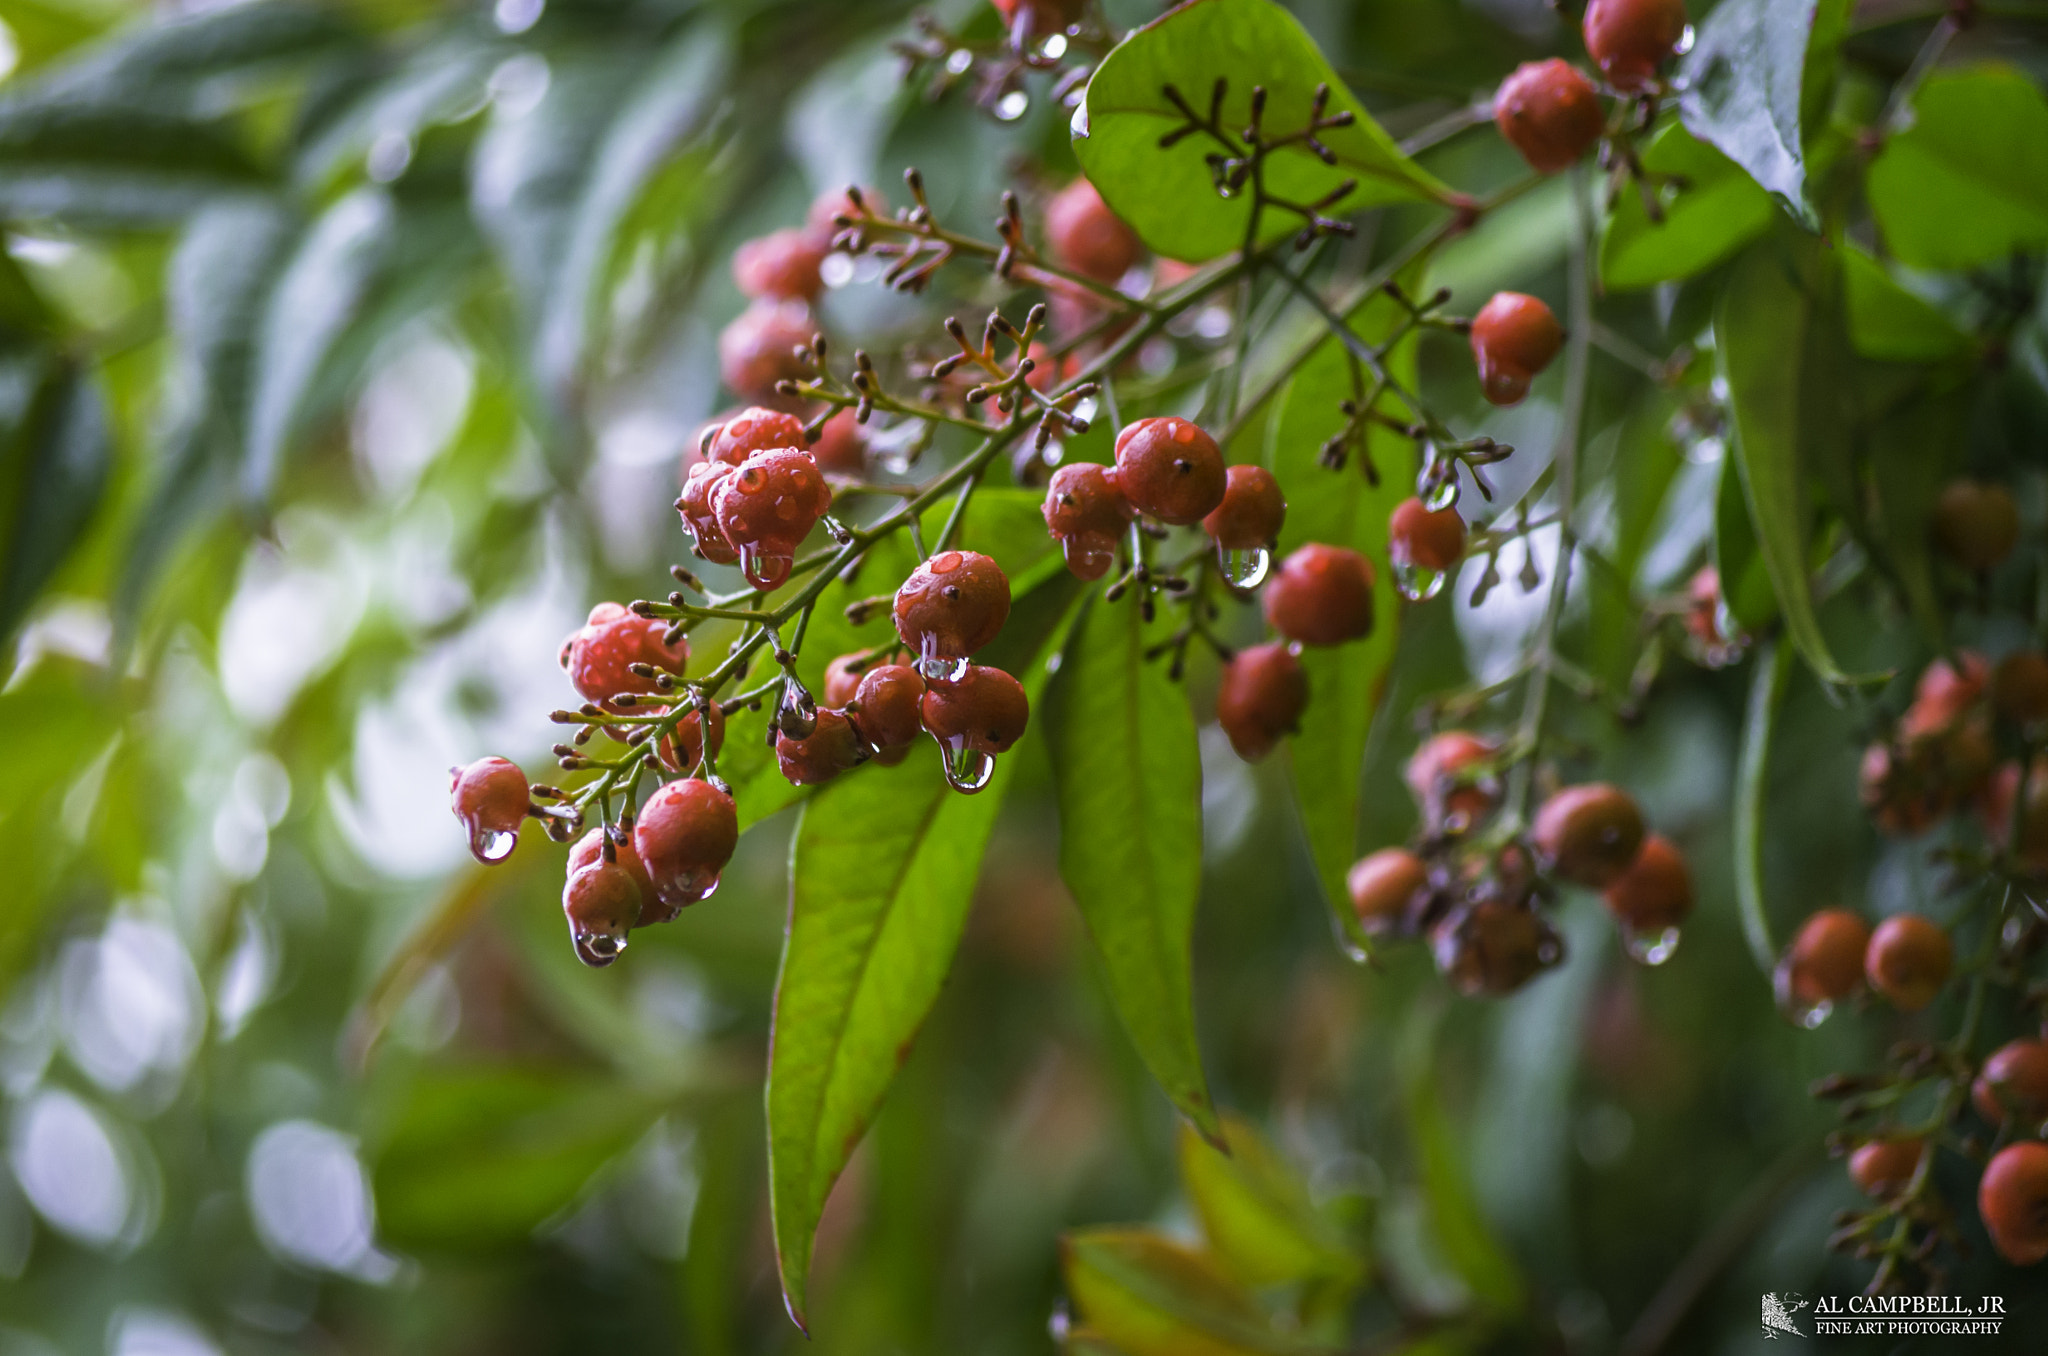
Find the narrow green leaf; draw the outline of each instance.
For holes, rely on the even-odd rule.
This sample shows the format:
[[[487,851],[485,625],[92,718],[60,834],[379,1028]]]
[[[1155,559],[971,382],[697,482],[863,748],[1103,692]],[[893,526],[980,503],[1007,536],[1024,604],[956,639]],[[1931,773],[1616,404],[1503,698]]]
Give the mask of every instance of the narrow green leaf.
[[[1937,363],[1969,354],[1974,346],[1969,336],[1935,306],[1902,286],[1891,277],[1882,263],[1861,250],[1845,245],[1842,249],[1850,339],[1856,352],[1862,357],[1887,362]]]
[[[1211,1250],[1242,1283],[1253,1288],[1327,1280],[1356,1284],[1366,1273],[1365,1261],[1350,1249],[1340,1231],[1313,1206],[1306,1183],[1250,1123],[1228,1113],[1222,1119],[1222,1131],[1230,1153],[1224,1154],[1183,1125],[1179,1153],[1182,1180]]]
[[[225,76],[267,69],[333,52],[361,38],[339,6],[271,0],[263,4],[233,6],[209,12],[131,25],[73,59],[39,74],[27,92],[33,100],[107,106],[141,105],[198,118],[218,111]]]
[[[119,226],[152,224],[184,216],[223,193],[260,189],[264,174],[228,130],[144,107],[16,100],[0,103],[0,212],[15,218],[55,217],[77,222]]]
[[[1913,124],[1889,138],[1869,168],[1867,194],[1887,250],[1908,267],[1957,271],[2003,260],[2017,250],[2048,244],[2048,100],[2024,72],[2005,66],[1987,65],[1930,74],[1913,101]]]
[[[1725,454],[1718,468],[1713,550],[1724,604],[1744,632],[1757,636],[1777,620],[1780,612],[1770,576],[1762,558],[1733,452]]]
[[[1139,1229],[1101,1228],[1071,1232],[1061,1239],[1062,1270],[1075,1312],[1089,1337],[1129,1356],[1265,1356],[1316,1350],[1304,1342],[1280,1336],[1246,1291],[1205,1255],[1158,1233]]]
[[[1191,976],[1192,931],[1201,882],[1201,769],[1195,721],[1184,690],[1166,675],[1164,659],[1148,662],[1144,653],[1150,638],[1134,596],[1111,603],[1097,599],[1087,606],[1049,694],[1046,722],[1060,812],[1060,870],[1088,925],[1113,1001],[1143,1060],[1172,1102],[1209,1137],[1220,1133],[1204,1078],[1195,1029]]]
[[[1319,200],[1350,178],[1359,183],[1334,209],[1348,214],[1379,203],[1449,200],[1449,190],[1405,156],[1339,78],[1297,19],[1272,0],[1192,0],[1135,31],[1097,66],[1074,124],[1076,153],[1089,179],[1152,250],[1177,259],[1200,263],[1243,245],[1249,225],[1250,193],[1226,199],[1216,193],[1205,157],[1221,152],[1218,143],[1197,132],[1162,150],[1159,140],[1186,122],[1162,90],[1170,83],[1196,112],[1206,115],[1215,81],[1229,80],[1220,122],[1229,129],[1246,127],[1254,85],[1268,91],[1263,126],[1272,134],[1292,133],[1306,127],[1315,88],[1324,83],[1331,89],[1327,112],[1351,111],[1355,123],[1319,134],[1338,159],[1332,167],[1298,144],[1268,157],[1265,172],[1268,193],[1303,205]],[[1302,217],[1272,210],[1259,223],[1260,240],[1278,239],[1302,227]]]
[[[1736,894],[1745,940],[1759,969],[1767,976],[1773,973],[1777,954],[1764,897],[1762,862],[1769,747],[1790,671],[1791,648],[1775,641],[1763,645],[1754,657],[1754,669],[1740,748],[1733,819]]]
[[[4,557],[0,571],[0,640],[10,638],[31,604],[83,535],[102,499],[112,458],[111,429],[103,395],[94,380],[69,358],[54,361],[23,423],[15,432],[5,458],[5,473],[13,483]]]
[[[1769,194],[1721,152],[1694,137],[1683,125],[1673,122],[1658,132],[1643,152],[1644,167],[1652,173],[1676,176],[1680,185],[1664,202],[1664,221],[1653,224],[1638,192],[1623,192],[1607,219],[1600,242],[1599,261],[1602,282],[1610,289],[1627,290],[1690,277],[1716,264],[1767,229],[1776,212]]]

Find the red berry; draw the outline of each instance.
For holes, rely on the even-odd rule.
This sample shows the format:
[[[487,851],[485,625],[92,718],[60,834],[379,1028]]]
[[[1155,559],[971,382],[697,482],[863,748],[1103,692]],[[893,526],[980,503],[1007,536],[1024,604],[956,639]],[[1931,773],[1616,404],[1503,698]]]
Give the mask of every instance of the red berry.
[[[751,305],[722,330],[719,340],[720,374],[726,386],[744,399],[763,400],[776,396],[776,384],[783,380],[801,380],[811,375],[808,365],[796,356],[796,348],[808,345],[816,328],[809,309],[801,302],[760,300]]]
[[[1054,196],[1047,205],[1045,219],[1049,254],[1057,263],[1103,283],[1115,283],[1136,263],[1142,247],[1136,235],[1105,203],[1092,183],[1079,177]]]
[[[1634,934],[1653,935],[1681,925],[1693,910],[1694,894],[1689,869],[1683,854],[1675,845],[1661,835],[1651,834],[1644,839],[1635,860],[1604,889],[1604,900],[1609,910],[1621,924]]]
[[[1051,477],[1042,511],[1049,533],[1060,542],[1069,571],[1082,580],[1100,579],[1107,571],[1133,514],[1110,469],[1095,463],[1072,463],[1059,467]]]
[[[1286,502],[1277,480],[1261,466],[1241,464],[1227,467],[1225,492],[1221,503],[1201,520],[1203,529],[1223,550],[1246,551],[1271,548],[1277,541],[1286,513]]]
[[[816,721],[811,733],[799,739],[785,734],[777,734],[775,747],[779,768],[783,777],[793,785],[812,785],[825,782],[866,760],[869,755],[868,747],[846,713],[829,707],[816,710]]]
[[[1320,543],[1308,543],[1287,556],[1266,586],[1263,603],[1266,620],[1282,635],[1306,645],[1331,646],[1364,637],[1372,632],[1374,571],[1365,557],[1352,550]]]
[[[1308,678],[1296,656],[1285,642],[1273,642],[1240,650],[1222,667],[1217,698],[1217,718],[1239,757],[1253,763],[1269,754],[1282,736],[1296,731],[1309,697]]]
[[[634,846],[631,832],[627,830],[622,839],[613,843],[614,855],[617,864],[631,876],[642,893],[642,901],[634,926],[647,926],[666,921],[673,915],[658,903],[652,881]],[[566,879],[572,879],[581,871],[601,861],[606,829],[601,826],[589,831],[572,846],[567,865]]]
[[[1998,566],[2010,555],[2017,542],[2020,526],[2016,501],[2004,486],[1960,479],[1945,486],[1934,505],[1931,527],[1934,544],[1944,555],[1966,570],[1981,572]]]
[[[1199,522],[1224,502],[1228,476],[1221,452],[1209,434],[1188,420],[1167,417],[1143,419],[1125,426],[1115,442],[1116,483],[1128,502],[1138,511],[1175,526]]]
[[[1576,164],[1603,133],[1604,115],[1592,84],[1576,69],[1561,59],[1554,58],[1521,64],[1499,87],[1493,103],[1494,118],[1503,137],[1540,173],[1555,173]]]
[[[653,883],[657,900],[672,912],[704,899],[716,889],[720,874],[733,853],[738,837],[737,813],[731,796],[703,780],[692,778],[664,783],[644,804],[634,830],[634,846]]]
[[[1992,704],[2000,717],[2016,725],[2025,726],[2048,720],[2048,657],[2034,650],[2019,650],[2002,658],[1995,671],[1991,682]]]
[[[1787,1004],[1802,1010],[1836,1003],[1852,994],[1863,978],[1863,959],[1871,934],[1863,919],[1844,909],[1826,909],[1813,914],[1802,925],[1778,967],[1777,983]]]
[[[711,501],[721,534],[737,552],[740,566],[748,581],[761,590],[776,588],[788,578],[797,548],[831,506],[831,490],[810,453],[790,448],[755,453],[716,485]]]
[[[450,770],[453,813],[465,825],[472,853],[480,863],[495,864],[509,855],[530,805],[530,788],[524,773],[511,761],[492,755]]]
[[[826,472],[854,475],[864,471],[866,460],[866,443],[862,428],[851,410],[845,410],[831,416],[822,427],[818,439],[810,445],[809,450],[819,466]]]
[[[829,663],[825,671],[822,687],[821,698],[824,705],[836,708],[843,708],[853,701],[867,666],[873,662],[867,652],[856,652],[838,656]]]
[[[1986,1168],[1979,1189],[1979,1211],[1996,1251],[2013,1265],[2029,1266],[2048,1258],[2048,1146],[2036,1141],[2024,1141],[2009,1145],[1994,1156]]]
[[[1993,1125],[2001,1125],[2009,1116],[2032,1133],[2048,1120],[2048,1041],[2037,1039],[2019,1039],[2006,1044],[1987,1057],[1972,1088],[1972,1099],[1980,1114]]]
[[[1583,17],[1582,34],[1588,53],[1614,88],[1624,93],[1640,93],[1654,84],[1657,66],[1674,54],[1687,25],[1683,0],[1591,0]]]
[[[739,466],[756,453],[780,449],[801,449],[805,447],[804,420],[791,413],[754,406],[743,410],[719,424],[708,446],[706,460]]]
[[[1390,559],[1397,566],[1406,566],[1438,573],[1448,570],[1463,557],[1467,529],[1454,507],[1431,511],[1418,498],[1410,497],[1395,507],[1390,518]]]
[[[1563,957],[1563,942],[1536,911],[1519,903],[1488,898],[1452,913],[1431,932],[1431,947],[1438,970],[1462,995],[1503,995],[1515,991],[1542,970],[1558,963]]]
[[[903,747],[915,741],[922,727],[922,703],[928,684],[913,666],[901,664],[876,666],[862,675],[846,711],[866,743],[877,751]]]
[[[830,250],[829,237],[821,239],[817,233],[797,228],[785,228],[741,244],[733,258],[733,276],[741,292],[751,298],[792,299],[807,300],[815,296],[821,287],[820,265]]]
[[[600,860],[570,875],[564,885],[563,906],[576,954],[587,966],[602,967],[611,964],[626,947],[628,934],[642,912],[642,888],[624,867]]]
[[[1499,752],[1494,744],[1470,732],[1454,730],[1440,733],[1424,741],[1410,758],[1404,770],[1404,779],[1423,811],[1426,829],[1432,833],[1465,833],[1491,814],[1499,802],[1499,782],[1484,771]]]
[[[1545,867],[1566,881],[1589,888],[1604,889],[1622,877],[1635,860],[1644,842],[1645,831],[1640,812],[1632,798],[1613,786],[1597,783],[1565,788],[1549,797],[1537,811],[1530,838]]]
[[[1526,396],[1531,380],[1547,367],[1564,345],[1565,333],[1548,306],[1538,298],[1515,292],[1496,293],[1473,319],[1470,338],[1485,399],[1498,406],[1516,405]]]
[[[618,604],[607,602],[593,608],[584,627],[570,636],[564,646],[565,662],[572,684],[585,699],[619,712],[615,699],[624,694],[647,695],[659,692],[655,679],[632,673],[631,665],[642,664],[677,675],[682,673],[688,660],[688,641],[679,637],[672,646],[664,642],[667,622],[634,614]]]
[[[1908,1186],[1915,1175],[1924,1150],[1924,1141],[1918,1138],[1872,1140],[1858,1147],[1850,1157],[1849,1173],[1856,1186],[1867,1195],[1880,1200],[1894,1196]]]
[[[950,550],[940,552],[917,567],[895,592],[893,615],[899,637],[919,658],[927,673],[933,671],[928,661],[964,660],[997,637],[1009,613],[1011,598],[1007,577],[993,558],[973,552]]]
[[[1910,739],[1942,734],[1953,729],[1982,698],[1988,685],[1988,664],[1980,653],[1965,650],[1958,653],[1959,668],[1945,658],[1937,659],[1924,670],[1916,685],[1915,697],[1900,721],[1900,733]]]
[[[1884,920],[1871,935],[1864,957],[1865,976],[1871,987],[1902,1011],[1914,1012],[1929,1006],[1948,979],[1952,963],[1952,946],[1947,933],[1925,918],[1914,914],[1900,914]]]
[[[738,553],[724,537],[712,505],[718,486],[736,469],[722,462],[711,461],[694,463],[689,468],[683,491],[675,505],[686,531],[692,539],[694,553],[703,559],[719,564],[734,564],[738,559]]]
[[[1348,893],[1360,924],[1368,934],[1381,935],[1402,929],[1418,897],[1427,893],[1428,870],[1420,858],[1403,848],[1391,847],[1370,854],[1355,863],[1347,875]]]
[[[1006,752],[1025,732],[1029,714],[1029,700],[1021,684],[1006,671],[988,666],[969,665],[956,681],[931,683],[920,704],[922,726],[952,752],[964,749],[991,756]]]
[[[673,773],[684,776],[696,768],[704,752],[703,732],[707,710],[710,733],[710,757],[715,760],[722,750],[727,718],[720,704],[713,700],[704,711],[692,710],[679,721],[673,733],[661,740],[657,750],[660,761]]]

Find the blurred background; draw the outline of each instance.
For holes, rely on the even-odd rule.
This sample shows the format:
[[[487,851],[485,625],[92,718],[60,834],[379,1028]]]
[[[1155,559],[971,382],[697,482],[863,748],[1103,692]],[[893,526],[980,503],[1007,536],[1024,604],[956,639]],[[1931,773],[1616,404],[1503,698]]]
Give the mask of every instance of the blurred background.
[[[808,1346],[781,1312],[767,1224],[760,1085],[786,896],[789,813],[752,829],[720,893],[601,973],[575,963],[558,908],[564,850],[533,833],[506,867],[478,870],[446,808],[448,766],[500,752],[540,774],[568,688],[555,648],[593,602],[659,594],[686,546],[669,508],[680,450],[721,406],[715,335],[743,305],[726,265],[738,242],[799,220],[818,191],[922,168],[940,216],[980,224],[1010,184],[1036,202],[1073,173],[1065,110],[1037,83],[994,115],[900,75],[910,7],[887,0],[537,0],[141,5],[124,0],[0,0],[0,634],[0,1128],[0,1356],[192,1356],[248,1352],[1050,1352],[1061,1229],[1110,1221],[1190,1228],[1175,1169],[1175,1122],[1108,1009],[1058,877],[1046,758],[1026,742],[954,978],[825,1217]],[[1217,1098],[1262,1125],[1321,1198],[1343,1198],[1412,1317],[1463,1312],[1480,1292],[1528,1317],[1511,1346],[1580,1352],[1750,1350],[1760,1292],[1861,1288],[1820,1244],[1852,1189],[1819,1147],[1831,1118],[1804,1090],[1818,1074],[1869,1063],[1886,1034],[1847,1020],[1804,1034],[1776,1016],[1734,920],[1725,822],[1746,673],[1675,666],[1633,731],[1575,703],[1566,723],[1574,766],[1622,780],[1693,857],[1702,903],[1677,957],[1656,971],[1630,965],[1590,897],[1564,908],[1571,962],[1504,1003],[1454,1001],[1415,949],[1362,970],[1334,945],[1277,763],[1248,769],[1205,730],[1206,885],[1197,941],[1197,1004]],[[1480,102],[1516,61],[1577,46],[1542,0],[1295,0],[1290,6],[1398,138]],[[1679,588],[1707,549],[1719,449],[1622,364],[1600,359],[1588,429],[1595,535],[1643,595]],[[1853,796],[1857,729],[1798,676],[1776,761],[1767,867],[1782,912],[1917,892],[1922,855],[1880,849]],[[1414,819],[1398,779],[1422,697],[1503,670],[1539,609],[1511,580],[1482,607],[1408,609],[1394,684],[1371,748],[1365,846],[1399,841]],[[1550,184],[1445,253],[1433,274],[1468,307],[1498,284],[1561,299],[1570,210]],[[884,291],[849,260],[821,308],[832,333],[899,343],[939,312]],[[1610,323],[1659,356],[1693,337],[1710,307],[1712,277],[1620,302]],[[1641,624],[1628,597],[1587,587],[1568,638],[1598,672],[1628,672]],[[1437,143],[1425,163],[1472,193],[1517,179],[1514,156],[1485,129]],[[1504,477],[1509,500],[1534,479],[1557,416],[1557,374],[1485,431],[1534,451]],[[2044,1328],[2040,1280],[1996,1267],[1981,1248],[1954,1288],[2009,1295],[2011,1350]],[[1458,426],[1482,427],[1477,387],[1453,340],[1424,353],[1425,379]],[[1856,627],[1837,649],[1855,669],[1898,660],[1904,632]],[[929,6],[948,31],[993,41],[999,21],[979,0]],[[1884,29],[1855,40],[1856,59],[1896,73],[1918,36]],[[1147,370],[1162,386],[1229,326],[1224,312]],[[1373,227],[1361,260],[1417,228],[1398,211]],[[1122,25],[1158,12],[1147,0],[1106,0]]]

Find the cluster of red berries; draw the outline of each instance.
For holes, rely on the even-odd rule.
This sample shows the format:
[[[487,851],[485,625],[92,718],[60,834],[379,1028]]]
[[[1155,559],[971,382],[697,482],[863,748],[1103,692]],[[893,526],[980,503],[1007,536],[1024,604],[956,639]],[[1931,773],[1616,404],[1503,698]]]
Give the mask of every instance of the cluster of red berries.
[[[749,582],[761,590],[776,588],[788,578],[798,546],[830,509],[832,494],[821,466],[807,449],[803,422],[792,414],[753,407],[706,431],[702,443],[704,459],[688,466],[682,494],[674,504],[699,556],[719,564],[738,563]]]
[[[1567,61],[1553,58],[1521,65],[1500,86],[1494,98],[1494,120],[1504,136],[1539,173],[1556,173],[1578,162],[1605,131],[1605,118],[1594,83]],[[1587,51],[1612,93],[1626,97],[1649,96],[1659,91],[1658,68],[1676,52],[1688,27],[1683,0],[1591,0],[1582,19],[1582,36]]]
[[[1503,802],[1502,746],[1471,732],[1453,729],[1427,738],[1410,759],[1404,772],[1422,819],[1417,846],[1385,848],[1363,857],[1349,872],[1348,887],[1360,927],[1371,938],[1426,937],[1439,971],[1464,995],[1510,993],[1564,958],[1564,944],[1538,907],[1558,883],[1600,891],[1632,958],[1657,965],[1670,957],[1695,900],[1689,869],[1681,851],[1667,839],[1647,831],[1635,800],[1610,784],[1564,787],[1543,801],[1526,836],[1482,835]]]
[[[1885,920],[1874,931],[1849,909],[1831,908],[1816,912],[1802,925],[1774,971],[1774,983],[1782,1009],[1801,1026],[1815,1027],[1867,981],[1869,988],[1901,1011],[1916,1012],[1931,1004],[1946,983],[1952,969],[1953,951],[1947,932],[1919,914],[1899,914]]]

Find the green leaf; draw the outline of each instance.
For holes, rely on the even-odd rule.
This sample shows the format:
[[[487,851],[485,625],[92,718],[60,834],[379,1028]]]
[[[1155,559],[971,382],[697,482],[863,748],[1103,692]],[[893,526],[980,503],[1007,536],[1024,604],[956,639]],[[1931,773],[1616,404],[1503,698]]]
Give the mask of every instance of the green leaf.
[[[130,106],[17,101],[0,103],[0,213],[12,218],[56,217],[72,222],[120,226],[153,224],[182,217],[223,193],[248,191],[262,186],[263,172],[225,129],[153,110]]]
[[[83,535],[102,499],[112,458],[112,436],[104,397],[94,380],[71,359],[57,359],[50,367],[23,422],[12,432],[0,469],[8,483],[5,501],[11,508],[0,565],[0,640],[9,639],[35,599]]]
[[[1338,160],[1332,167],[1298,144],[1269,155],[1264,169],[1268,194],[1305,204],[1321,199],[1349,178],[1358,186],[1332,210],[1347,214],[1376,204],[1449,200],[1449,190],[1403,155],[1342,82],[1297,20],[1272,0],[1192,0],[1135,31],[1097,66],[1075,120],[1075,150],[1083,169],[1113,209],[1158,253],[1188,262],[1202,262],[1242,246],[1252,210],[1249,192],[1226,200],[1216,192],[1205,157],[1222,152],[1217,143],[1198,132],[1162,150],[1159,141],[1186,122],[1162,91],[1170,83],[1199,114],[1206,115],[1216,80],[1229,80],[1220,122],[1239,131],[1248,123],[1253,86],[1268,91],[1263,126],[1271,134],[1289,134],[1307,126],[1315,88],[1330,86],[1329,113],[1353,112],[1355,123],[1320,134]],[[1258,224],[1262,242],[1284,237],[1304,224],[1296,214],[1273,210]]]
[[[1732,450],[1724,455],[1718,471],[1713,551],[1725,607],[1746,634],[1758,635],[1778,619],[1779,609],[1768,571],[1764,563],[1743,493],[1741,476]]]
[[[37,100],[112,105],[147,105],[162,110],[175,108],[188,116],[202,116],[218,109],[225,74],[242,74],[327,53],[360,37],[337,6],[272,1],[264,4],[235,6],[207,13],[131,26],[82,53],[78,58],[39,74],[28,94]]]
[[[1356,1283],[1367,1269],[1332,1223],[1315,1209],[1303,1179],[1255,1129],[1240,1117],[1225,1114],[1221,1128],[1229,1150],[1227,1156],[1183,1125],[1179,1153],[1182,1179],[1211,1251],[1245,1284],[1254,1288],[1322,1280]]]
[[[1067,1290],[1085,1335],[1129,1356],[1260,1356],[1316,1349],[1279,1335],[1248,1294],[1210,1258],[1163,1235],[1141,1229],[1099,1228],[1071,1232],[1061,1239],[1061,1262]]]
[[[1832,83],[1832,56],[1846,23],[1850,0],[1725,0],[1700,25],[1696,43],[1679,64],[1680,116],[1693,135],[1717,148],[1811,227],[1819,223],[1806,197],[1805,110],[1819,101],[1810,95]]]
[[[1859,536],[1898,586],[1907,609],[1932,645],[1945,648],[1947,624],[1935,590],[1930,546],[1932,512],[1943,484],[1964,459],[1963,445],[1969,429],[1968,389],[1924,391],[1901,404],[1875,412],[1859,429],[1861,459],[1867,470],[1868,494],[1859,502],[1865,513]]]
[[[1659,131],[1642,153],[1645,170],[1676,177],[1683,182],[1664,204],[1664,221],[1653,224],[1638,192],[1624,190],[1607,220],[1600,243],[1599,261],[1602,281],[1609,289],[1626,290],[1690,277],[1716,264],[1767,229],[1776,212],[1769,194],[1724,154],[1693,136],[1683,125],[1673,122]]]
[[[2028,75],[1997,64],[1930,74],[1914,99],[1912,125],[1889,138],[1869,168],[1867,188],[1871,209],[1890,255],[1909,266],[1937,270],[1960,270],[2001,260],[2018,250],[2048,244],[2048,101]]]
[[[1843,245],[1842,252],[1850,340],[1860,357],[1892,362],[1937,363],[1964,356],[1974,348],[1971,339],[1940,310],[1896,282],[1879,261],[1853,246]]]
[[[1184,689],[1167,677],[1164,660],[1146,661],[1148,634],[1135,596],[1112,603],[1098,599],[1088,604],[1050,690],[1046,721],[1060,815],[1060,870],[1088,925],[1113,1001],[1144,1062],[1176,1107],[1208,1137],[1219,1133],[1201,1064],[1193,1013],[1191,941],[1200,888],[1202,847],[1201,770],[1196,726]]]
[[[1762,853],[1768,785],[1768,757],[1773,728],[1783,700],[1792,650],[1778,642],[1768,642],[1756,653],[1739,754],[1733,813],[1735,887],[1744,936],[1755,963],[1767,977],[1774,972],[1777,956],[1764,895]]]
[[[567,1068],[483,1066],[441,1070],[407,1080],[401,1096],[367,1146],[381,1239],[403,1248],[463,1251],[512,1247],[527,1241],[534,1229],[572,1204],[602,1169],[646,1133],[660,1112],[660,1102],[614,1080]]]
[[[791,914],[776,994],[766,1095],[772,1213],[779,1270],[789,1311],[800,1327],[806,1322],[808,1276],[815,1232],[829,1193],[880,1105],[948,971],[968,910],[981,860],[1009,778],[999,769],[994,785],[973,796],[953,792],[940,775],[935,752],[922,747],[896,768],[869,766],[826,785],[806,803],[791,853]],[[983,659],[1014,671],[1034,699],[1043,691],[1046,655],[1055,653],[1070,616],[1074,589],[1038,589],[1013,612],[1003,635]]]
[[[1397,644],[1402,607],[1385,562],[1389,517],[1394,507],[1411,493],[1415,469],[1413,443],[1391,429],[1373,425],[1367,443],[1381,483],[1369,485],[1355,449],[1345,468],[1335,472],[1319,463],[1321,446],[1345,424],[1338,402],[1354,396],[1346,350],[1333,338],[1323,343],[1288,384],[1273,424],[1268,461],[1288,500],[1288,512],[1279,547],[1284,554],[1312,541],[1346,545],[1375,562],[1375,630],[1367,639],[1341,646],[1307,648],[1302,656],[1311,698],[1288,751],[1296,804],[1324,894],[1341,924],[1352,918],[1344,877],[1358,856],[1360,786],[1368,734]],[[1388,340],[1405,313],[1384,294],[1374,294],[1354,310],[1348,321],[1354,332],[1375,346]],[[1417,345],[1404,341],[1388,356],[1390,371],[1413,391]],[[1398,279],[1410,296],[1423,295],[1421,281],[1425,260]],[[1389,413],[1401,413],[1398,402],[1387,402]]]

